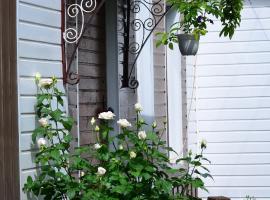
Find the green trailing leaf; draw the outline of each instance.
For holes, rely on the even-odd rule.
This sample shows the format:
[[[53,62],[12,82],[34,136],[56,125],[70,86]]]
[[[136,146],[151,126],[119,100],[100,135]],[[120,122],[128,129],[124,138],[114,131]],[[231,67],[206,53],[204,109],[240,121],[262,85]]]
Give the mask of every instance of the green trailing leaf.
[[[181,20],[171,25],[170,30],[167,32],[157,34],[158,38],[157,42],[157,46],[164,45],[169,45],[169,49],[173,49],[171,42],[178,42],[176,35],[180,33],[194,34],[196,40],[199,40],[199,37],[207,34],[208,26],[210,26],[216,22],[216,20],[221,22],[222,28],[219,35],[227,37],[232,38],[237,27],[240,26],[241,18],[241,12],[243,8],[243,0],[202,0],[198,1],[182,0],[167,0],[167,4],[170,4],[174,10],[181,14]]]

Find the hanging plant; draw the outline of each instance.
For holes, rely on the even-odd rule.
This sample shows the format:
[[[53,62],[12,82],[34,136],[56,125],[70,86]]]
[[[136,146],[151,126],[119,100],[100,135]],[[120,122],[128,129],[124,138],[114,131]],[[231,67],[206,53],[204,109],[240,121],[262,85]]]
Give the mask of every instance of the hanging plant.
[[[166,0],[171,6],[174,9],[183,16],[180,21],[175,23],[171,25],[169,32],[160,33],[156,34],[160,36],[160,37],[157,43],[157,47],[161,45],[168,45],[170,49],[173,49],[173,43],[178,43],[182,55],[194,55],[198,52],[199,42],[200,36],[203,36],[207,34],[207,29],[209,24],[214,24],[214,19],[221,21],[222,28],[219,35],[227,37],[227,36],[231,39],[234,34],[236,28],[240,25],[241,19],[241,11],[243,7],[243,0]]]

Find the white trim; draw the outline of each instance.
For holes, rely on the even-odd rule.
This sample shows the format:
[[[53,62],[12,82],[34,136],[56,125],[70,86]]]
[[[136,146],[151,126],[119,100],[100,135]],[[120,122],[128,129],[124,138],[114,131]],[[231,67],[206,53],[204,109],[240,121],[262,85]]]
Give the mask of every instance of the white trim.
[[[169,146],[173,148],[177,152],[180,157],[183,153],[182,128],[182,110],[181,75],[181,56],[177,45],[174,45],[174,50],[169,49],[166,45],[167,61],[167,85],[168,117],[168,131],[169,129],[168,138],[168,142]],[[167,31],[170,27],[170,25],[178,21],[179,21],[180,16],[178,13],[170,11],[166,16],[166,23],[168,26],[166,27]],[[177,159],[177,155],[171,153],[169,157],[173,160]]]
[[[138,97],[138,101],[143,107],[144,108],[142,114],[145,119],[148,123],[152,123],[154,119],[155,114],[154,109],[154,77],[153,54],[153,36],[151,35],[143,48],[141,53],[137,61],[137,79],[139,82],[139,86],[137,90]],[[141,11],[137,14],[136,15],[136,19],[140,19],[143,21],[148,18],[151,17],[149,12],[146,8],[142,7],[141,6]],[[143,33],[143,28],[142,28],[138,31],[136,31],[136,41],[140,42],[142,41]],[[145,34],[149,34],[146,30]]]

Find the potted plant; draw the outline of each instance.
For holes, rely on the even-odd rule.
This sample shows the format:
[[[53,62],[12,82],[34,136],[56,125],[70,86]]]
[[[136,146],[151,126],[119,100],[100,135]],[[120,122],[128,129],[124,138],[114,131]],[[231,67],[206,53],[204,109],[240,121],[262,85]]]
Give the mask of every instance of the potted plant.
[[[164,33],[157,33],[160,37],[156,45],[158,46],[162,44],[168,45],[170,49],[173,49],[173,43],[178,43],[182,55],[196,55],[199,46],[199,42],[200,36],[207,34],[207,26],[210,24],[214,24],[214,19],[220,21],[222,26],[222,30],[220,32],[220,36],[224,35],[225,37],[229,36],[231,39],[235,30],[240,24],[241,18],[241,11],[243,7],[243,3],[242,0],[199,0],[166,0],[171,6],[174,9],[182,15],[181,21],[175,23],[171,26],[169,31]]]

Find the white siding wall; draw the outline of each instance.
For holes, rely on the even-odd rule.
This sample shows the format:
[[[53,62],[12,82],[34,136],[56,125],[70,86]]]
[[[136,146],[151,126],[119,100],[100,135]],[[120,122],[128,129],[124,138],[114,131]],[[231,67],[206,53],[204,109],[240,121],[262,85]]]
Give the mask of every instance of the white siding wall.
[[[61,24],[61,1],[59,0],[42,1],[32,0],[18,0],[17,4],[18,20],[17,25],[18,55],[18,66],[19,100],[20,138],[20,159],[21,181],[21,187],[25,183],[26,177],[33,174],[35,171],[35,166],[33,163],[35,148],[31,147],[31,135],[36,123],[34,107],[36,96],[36,87],[34,81],[35,72],[40,72],[43,77],[50,77],[54,75],[59,78],[62,77],[61,52],[61,32],[60,28]],[[62,80],[59,80],[59,86],[63,89]],[[22,193],[21,199],[26,199],[25,195]]]
[[[190,135],[190,144],[195,144],[204,137],[208,142],[208,148],[205,155],[213,162],[208,166],[214,176],[214,181],[210,180],[206,182],[210,194],[202,192],[199,194],[204,197],[211,195],[222,195],[230,197],[233,199],[242,199],[247,195],[253,196],[259,199],[270,199],[270,80],[270,1],[266,0],[251,0],[246,2],[241,26],[236,32],[232,41],[217,36],[220,29],[220,24],[216,22],[211,28],[209,34],[201,39],[200,47],[198,55],[195,90],[194,104],[190,121],[191,126]],[[194,57],[188,58],[187,76],[188,98],[191,97],[192,82]],[[197,140],[195,133],[196,129],[199,131]]]

